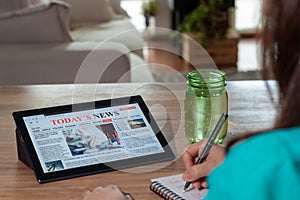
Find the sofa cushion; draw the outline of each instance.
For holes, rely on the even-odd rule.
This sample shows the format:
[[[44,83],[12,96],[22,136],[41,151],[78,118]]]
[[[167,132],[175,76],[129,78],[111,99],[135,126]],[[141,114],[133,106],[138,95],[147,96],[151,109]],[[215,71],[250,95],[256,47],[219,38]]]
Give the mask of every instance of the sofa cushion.
[[[114,17],[114,13],[108,1],[110,0],[63,0],[70,5],[71,11],[71,16],[70,23],[71,27],[87,22],[106,22],[112,20]]]
[[[86,24],[83,26],[79,26],[74,29],[72,29],[70,34],[75,41],[91,41],[102,42],[106,40],[115,42],[119,42],[126,45],[130,50],[138,54],[142,57],[143,44],[144,42],[140,32],[133,25],[127,17],[122,19],[116,19],[109,22],[103,23],[94,23]]]
[[[29,4],[30,3],[29,0],[0,0],[0,12],[4,12],[17,10],[21,8],[27,7]]]
[[[63,84],[109,82],[154,82],[153,76],[144,60],[132,53],[128,53],[128,48],[121,43],[107,42],[100,45],[94,42],[70,42],[72,43],[50,44],[6,44],[0,45],[0,64],[1,68],[0,79],[0,85],[42,84]]]
[[[111,82],[153,82],[153,77],[144,60],[134,54],[128,52],[128,48],[124,45],[120,43],[110,42],[106,42],[100,45],[94,42],[71,42],[73,43],[55,44],[26,44],[22,45],[16,44],[9,44],[0,45],[0,66],[3,67],[0,76],[0,85],[42,84],[63,84],[86,83],[96,83],[100,82],[104,83]]]
[[[19,10],[2,13],[0,15],[0,43],[25,43],[48,42],[58,42],[73,41],[69,33],[68,19],[69,15],[69,9],[68,5],[62,2],[52,0],[51,2],[42,2]]]
[[[44,2],[46,0],[29,0],[30,5],[34,5],[35,4]]]

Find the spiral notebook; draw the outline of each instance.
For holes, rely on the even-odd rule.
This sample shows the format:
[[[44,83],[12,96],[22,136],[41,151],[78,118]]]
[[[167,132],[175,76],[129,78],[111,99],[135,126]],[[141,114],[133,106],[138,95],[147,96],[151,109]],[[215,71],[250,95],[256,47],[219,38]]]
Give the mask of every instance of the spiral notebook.
[[[151,190],[163,198],[167,200],[199,200],[203,199],[206,195],[208,191],[207,189],[197,190],[199,189],[194,188],[190,189],[185,192],[183,192],[184,185],[185,183],[182,179],[182,174],[177,174],[179,175],[175,175],[151,179],[150,190]]]

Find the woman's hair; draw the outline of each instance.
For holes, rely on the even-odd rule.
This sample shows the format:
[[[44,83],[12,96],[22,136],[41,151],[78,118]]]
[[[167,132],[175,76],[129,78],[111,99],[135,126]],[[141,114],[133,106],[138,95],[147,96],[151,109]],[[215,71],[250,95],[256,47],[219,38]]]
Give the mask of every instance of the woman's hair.
[[[300,0],[264,0],[263,9],[263,15],[262,19],[263,25],[261,37],[262,41],[262,64],[261,68],[262,76],[265,79],[272,78],[278,81],[279,90],[278,91],[279,98],[278,103],[278,114],[273,129],[286,128],[300,125],[300,13],[299,15],[300,7]],[[240,140],[248,138],[259,133],[258,131],[235,139],[229,142],[227,149]]]
[[[262,67],[262,72],[263,78],[271,77],[278,81],[279,91],[278,115],[274,128],[285,128],[300,125],[300,16],[299,12],[300,8],[300,0],[265,0],[263,7],[264,8],[262,38],[262,60],[263,58]]]

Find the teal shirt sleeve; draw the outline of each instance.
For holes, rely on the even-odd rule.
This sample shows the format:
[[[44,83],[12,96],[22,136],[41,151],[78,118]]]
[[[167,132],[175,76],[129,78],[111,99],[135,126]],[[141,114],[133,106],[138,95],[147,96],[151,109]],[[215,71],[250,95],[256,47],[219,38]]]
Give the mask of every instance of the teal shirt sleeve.
[[[251,138],[233,147],[228,154],[224,162],[211,173],[208,178],[209,190],[205,200],[218,200],[222,199],[235,200],[291,200],[300,199],[300,128],[297,129],[273,131],[273,132],[261,134]]]

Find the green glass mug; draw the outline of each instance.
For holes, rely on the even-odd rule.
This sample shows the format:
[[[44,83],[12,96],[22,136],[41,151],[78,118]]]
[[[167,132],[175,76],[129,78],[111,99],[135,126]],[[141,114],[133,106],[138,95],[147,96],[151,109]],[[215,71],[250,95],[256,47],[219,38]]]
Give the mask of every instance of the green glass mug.
[[[187,138],[190,143],[194,143],[200,141],[201,139],[209,137],[216,125],[220,116],[224,113],[228,113],[228,97],[226,89],[226,76],[223,71],[206,69],[208,70],[199,70],[188,73],[187,78],[187,85],[185,98],[184,102],[185,114],[185,133]],[[222,143],[227,133],[228,123],[227,119],[215,141],[215,143]]]

